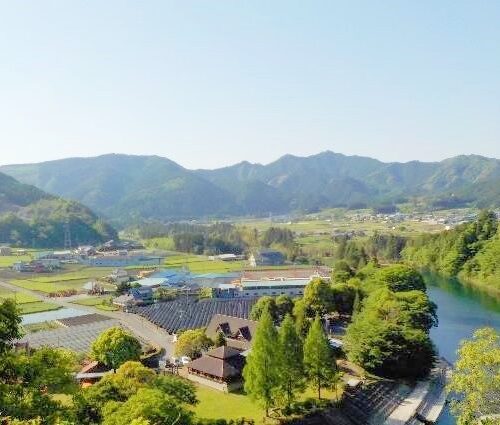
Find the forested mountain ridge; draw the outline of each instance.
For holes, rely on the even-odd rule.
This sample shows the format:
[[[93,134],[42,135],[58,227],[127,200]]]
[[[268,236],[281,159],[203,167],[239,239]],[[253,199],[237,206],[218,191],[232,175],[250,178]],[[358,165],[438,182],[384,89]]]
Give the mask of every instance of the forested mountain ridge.
[[[287,155],[267,165],[253,164],[245,161],[232,166],[211,170],[189,170],[165,158],[154,156],[136,156],[112,154],[91,158],[71,158],[35,164],[2,166],[0,170],[25,183],[31,184],[47,192],[81,202],[105,216],[124,222],[144,219],[171,220],[188,218],[273,214],[301,211],[309,212],[328,207],[370,207],[406,201],[417,198],[437,207],[451,207],[467,205],[482,207],[496,207],[500,205],[500,160],[473,155],[456,157],[439,162],[384,163],[375,159],[357,156],[348,156],[328,151],[307,157]]]
[[[90,209],[75,201],[68,201],[53,195],[49,195],[36,187],[20,183],[10,176],[0,173],[0,243],[22,246],[45,247],[64,246],[64,225],[68,224],[74,242],[83,244],[90,243],[99,243],[117,236],[116,231],[108,224],[96,216]]]

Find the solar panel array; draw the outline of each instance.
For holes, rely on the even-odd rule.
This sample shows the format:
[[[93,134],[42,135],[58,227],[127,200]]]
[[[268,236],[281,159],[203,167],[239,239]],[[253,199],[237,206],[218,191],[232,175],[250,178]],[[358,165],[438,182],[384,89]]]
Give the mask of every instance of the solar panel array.
[[[110,320],[100,321],[88,324],[85,324],[68,328],[61,328],[53,330],[42,331],[25,335],[19,342],[28,342],[30,347],[35,348],[46,346],[69,349],[78,353],[88,353],[94,340],[105,330],[115,326],[119,326],[127,330],[129,330],[117,320],[111,318]],[[145,346],[146,342],[139,338],[141,345]]]
[[[176,333],[180,330],[191,329],[206,327],[214,314],[221,314],[248,319],[252,307],[258,298],[249,298],[247,299],[233,299],[225,300],[221,299],[195,300],[177,300],[140,307],[135,307],[130,311],[140,315],[170,333]]]

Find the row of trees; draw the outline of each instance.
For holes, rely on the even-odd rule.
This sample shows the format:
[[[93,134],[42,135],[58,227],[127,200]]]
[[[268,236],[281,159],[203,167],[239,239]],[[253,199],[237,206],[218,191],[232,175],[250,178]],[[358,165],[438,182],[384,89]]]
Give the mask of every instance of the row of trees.
[[[319,400],[321,397],[321,389],[331,387],[339,380],[339,374],[334,355],[324,331],[319,315],[312,324],[304,340],[298,332],[292,316],[287,314],[277,331],[275,323],[268,308],[265,308],[261,315],[253,341],[253,345],[243,372],[245,383],[245,390],[249,396],[265,408],[267,417],[271,408],[281,408],[285,415],[289,410],[291,405],[308,384],[312,385],[317,391]]]

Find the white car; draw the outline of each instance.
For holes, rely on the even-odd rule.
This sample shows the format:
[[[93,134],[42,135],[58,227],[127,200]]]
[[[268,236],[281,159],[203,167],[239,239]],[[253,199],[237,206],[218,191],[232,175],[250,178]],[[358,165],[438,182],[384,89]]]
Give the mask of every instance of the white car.
[[[182,356],[180,359],[181,363],[184,365],[186,365],[192,361],[191,358],[190,358],[186,356]]]

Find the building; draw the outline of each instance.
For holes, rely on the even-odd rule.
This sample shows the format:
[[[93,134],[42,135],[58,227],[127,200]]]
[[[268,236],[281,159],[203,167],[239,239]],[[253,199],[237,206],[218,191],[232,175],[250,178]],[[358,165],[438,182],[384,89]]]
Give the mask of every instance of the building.
[[[214,340],[218,334],[221,333],[225,336],[227,346],[243,351],[247,350],[251,348],[252,340],[256,330],[258,322],[237,317],[219,314],[215,314],[209,323],[206,330],[206,335]]]
[[[0,246],[0,256],[10,256],[12,255],[12,251],[10,247],[6,246]]]
[[[223,346],[218,348],[211,350],[200,357],[187,364],[188,373],[187,378],[192,381],[199,383],[224,392],[236,391],[242,387],[242,373],[245,362],[245,357],[241,355],[240,351],[228,346]]]
[[[245,255],[239,255],[231,253],[227,253],[225,254],[216,255],[212,256],[209,256],[209,259],[213,261],[217,260],[226,261],[241,261],[245,259]]]
[[[230,284],[222,284],[212,290],[214,298],[252,298],[266,296],[272,296],[287,295],[293,297],[303,295],[306,287],[313,278],[295,278],[293,279],[280,278],[276,279],[243,280]]]
[[[152,288],[148,287],[142,287],[138,288],[131,288],[128,294],[123,295],[119,296],[113,300],[113,304],[116,305],[125,310],[137,306],[142,306],[154,303],[153,302],[153,293]]]
[[[276,269],[276,268],[257,270],[246,270],[242,272],[241,277],[242,280],[263,280],[267,279],[271,280],[290,279],[298,278],[303,279],[307,278],[314,279],[312,278],[330,279],[332,270],[330,267],[323,266],[311,267],[298,267],[294,266],[294,267]]]
[[[285,260],[284,256],[281,252],[274,250],[260,250],[250,255],[249,259],[249,263],[251,267],[264,266],[276,266],[283,265]]]
[[[92,256],[85,259],[81,259],[81,262],[90,266],[97,267],[128,267],[132,266],[143,267],[152,267],[161,265],[163,258],[159,257],[140,255],[102,255],[100,256]]]
[[[108,277],[113,283],[118,284],[129,282],[130,278],[126,270],[122,269],[115,269]]]

